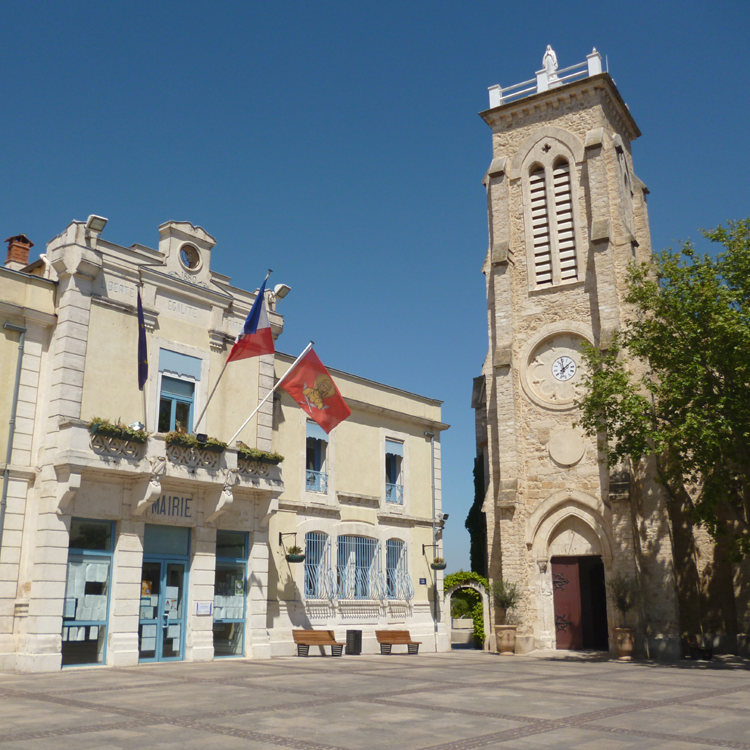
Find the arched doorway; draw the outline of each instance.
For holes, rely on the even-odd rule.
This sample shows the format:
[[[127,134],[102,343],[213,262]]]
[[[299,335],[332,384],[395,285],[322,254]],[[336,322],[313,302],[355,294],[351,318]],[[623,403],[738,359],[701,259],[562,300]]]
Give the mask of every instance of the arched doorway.
[[[489,614],[490,610],[489,597],[485,586],[475,581],[469,580],[452,584],[445,592],[445,600],[447,604],[447,610],[450,614],[452,610],[452,597],[454,593],[460,590],[470,589],[478,593],[481,598],[483,614],[483,622],[484,636],[483,650],[489,650],[490,629]]]
[[[543,648],[608,650],[608,612],[605,579],[611,572],[613,542],[609,509],[594,497],[578,491],[567,491],[555,494],[542,503],[529,518],[526,541],[535,563],[532,577],[536,579],[532,588],[536,601],[537,620],[533,623],[535,639]]]

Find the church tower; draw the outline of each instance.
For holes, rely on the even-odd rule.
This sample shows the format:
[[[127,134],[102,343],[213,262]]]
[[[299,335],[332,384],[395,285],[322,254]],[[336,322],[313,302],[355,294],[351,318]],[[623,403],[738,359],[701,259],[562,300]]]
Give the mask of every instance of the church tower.
[[[595,49],[583,63],[559,70],[555,52],[548,46],[536,79],[508,88],[490,87],[490,108],[480,114],[492,130],[492,160],[485,178],[490,244],[483,268],[487,291],[489,348],[481,376],[475,380],[472,406],[476,409],[478,452],[484,463],[489,578],[517,583],[523,599],[513,615],[518,627],[517,648],[611,648],[610,629],[621,624],[606,584],[621,575],[639,582],[639,606],[629,613],[630,624],[660,642],[659,648],[674,647],[677,605],[672,574],[668,519],[657,487],[649,477],[609,472],[595,444],[576,424],[580,414],[574,403],[582,394],[582,342],[605,348],[629,312],[625,303],[627,266],[634,260],[647,260],[651,253],[645,186],[635,175],[630,145],[641,133]]]

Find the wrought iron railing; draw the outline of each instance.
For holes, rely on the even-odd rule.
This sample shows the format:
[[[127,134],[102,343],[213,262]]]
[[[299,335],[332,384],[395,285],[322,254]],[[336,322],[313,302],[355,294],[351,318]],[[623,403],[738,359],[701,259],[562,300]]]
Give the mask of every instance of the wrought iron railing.
[[[403,505],[403,485],[392,483],[386,483],[386,502],[401,505]]]
[[[328,494],[328,477],[327,473],[310,470],[306,470],[306,490],[309,492],[315,492],[324,494]]]

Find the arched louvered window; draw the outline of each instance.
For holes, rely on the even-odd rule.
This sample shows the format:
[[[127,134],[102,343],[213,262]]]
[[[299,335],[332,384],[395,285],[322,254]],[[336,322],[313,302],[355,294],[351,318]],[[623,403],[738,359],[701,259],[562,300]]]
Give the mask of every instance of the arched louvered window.
[[[571,188],[570,166],[565,159],[559,158],[553,166],[554,194],[557,236],[557,244],[559,256],[560,274],[561,281],[576,280],[578,275]]]
[[[541,158],[533,163],[528,172],[528,195],[530,207],[530,238],[533,257],[529,256],[529,269],[531,288],[542,288],[577,280],[579,271],[578,252],[576,236],[573,188],[570,163],[562,156],[553,160],[546,153],[540,154]]]
[[[536,286],[552,285],[552,262],[550,238],[549,213],[547,199],[545,172],[541,164],[533,168],[529,175],[531,204],[531,218],[533,239],[534,269]]]

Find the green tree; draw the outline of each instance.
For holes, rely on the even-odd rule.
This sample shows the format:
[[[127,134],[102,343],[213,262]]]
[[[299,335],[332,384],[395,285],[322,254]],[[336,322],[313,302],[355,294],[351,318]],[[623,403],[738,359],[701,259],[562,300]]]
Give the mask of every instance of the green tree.
[[[484,498],[484,464],[483,455],[475,456],[473,473],[474,483],[474,500],[465,521],[465,527],[470,535],[470,562],[471,570],[482,576],[487,577],[487,539],[486,516],[482,509]]]
[[[669,250],[655,255],[652,263],[630,266],[627,300],[634,313],[606,351],[586,347],[585,395],[579,404],[583,412],[581,423],[589,435],[597,435],[610,465],[653,456],[659,480],[666,490],[672,526],[680,512],[691,522],[704,525],[714,540],[736,559],[750,553],[750,218],[702,234],[724,248],[714,255],[699,254],[688,241],[677,252]],[[687,548],[675,552],[676,563],[690,554]]]

